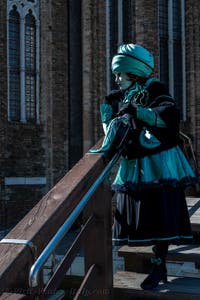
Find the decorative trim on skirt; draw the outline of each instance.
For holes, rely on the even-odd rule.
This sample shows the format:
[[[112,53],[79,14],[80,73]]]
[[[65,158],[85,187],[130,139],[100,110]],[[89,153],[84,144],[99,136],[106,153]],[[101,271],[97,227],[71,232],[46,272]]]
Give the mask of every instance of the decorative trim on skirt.
[[[155,188],[142,191],[131,191],[130,194],[126,193],[117,193],[117,204],[113,227],[113,243],[116,245],[123,245],[138,246],[153,245],[161,241],[167,241],[171,244],[190,244],[193,240],[189,215],[185,197],[184,190],[180,188],[168,187],[158,187],[156,190]]]

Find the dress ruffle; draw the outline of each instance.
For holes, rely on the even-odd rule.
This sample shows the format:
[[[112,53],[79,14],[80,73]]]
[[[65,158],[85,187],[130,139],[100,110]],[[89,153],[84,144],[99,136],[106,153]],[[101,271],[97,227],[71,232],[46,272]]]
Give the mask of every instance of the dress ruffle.
[[[125,158],[122,158],[118,172],[112,186],[113,190],[123,192],[140,189],[153,187],[164,186],[171,186],[175,187],[177,186],[186,187],[194,184],[198,182],[198,179],[195,174],[182,151],[178,145],[173,148],[148,156],[138,159],[129,160]]]

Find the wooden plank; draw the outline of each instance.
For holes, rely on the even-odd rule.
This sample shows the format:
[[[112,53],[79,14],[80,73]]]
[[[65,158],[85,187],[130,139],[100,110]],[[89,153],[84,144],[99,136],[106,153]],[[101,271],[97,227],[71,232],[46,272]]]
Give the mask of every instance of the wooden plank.
[[[145,274],[141,274],[130,272],[126,272],[122,271],[118,272],[114,275],[114,299],[117,300],[122,300],[120,299],[126,300],[135,299],[140,300],[138,299],[144,300],[148,299],[172,300],[200,300],[200,279],[186,278],[168,277],[168,283],[164,284],[160,284],[159,287],[154,290],[150,291],[141,290],[140,285],[147,275]]]
[[[24,239],[32,242],[37,248],[37,254],[40,254],[43,249],[72,211],[91,185],[100,174],[105,166],[105,162],[102,155],[93,155],[88,153],[60,180],[16,226],[5,238],[10,239]],[[27,246],[10,244],[0,244],[0,269],[1,273],[0,278],[0,289],[2,292],[8,288],[28,287],[28,275],[32,260],[32,255],[30,250]]]
[[[193,261],[200,262],[200,245],[184,245],[178,246],[174,245],[170,245],[169,248],[169,252],[167,258],[169,260],[177,260],[179,261],[187,259],[187,261]],[[151,257],[153,253],[152,250],[152,246],[144,247],[134,247],[124,246],[120,248],[118,252],[120,257],[121,256],[128,255],[128,254],[143,255],[147,255]]]
[[[112,299],[113,276],[112,255],[112,235],[111,212],[111,191],[110,186],[108,182],[101,185],[101,190],[98,188],[93,196],[92,202],[87,208],[84,213],[84,217],[86,217],[92,213],[96,218],[95,228],[89,232],[87,238],[87,242],[84,246],[85,260],[85,267],[86,273],[90,266],[94,263],[98,265],[100,271],[99,275],[93,283],[93,291],[96,291],[89,299],[99,300],[98,299],[104,300],[108,300]]]
[[[84,277],[83,276],[73,275],[66,275],[63,280],[60,286],[60,289],[63,289],[65,292],[65,298],[69,300],[73,300],[74,297],[80,286],[83,281]]]
[[[148,272],[150,268],[150,258],[153,256],[152,247],[134,247],[124,246],[119,249],[118,254],[120,257],[124,257],[125,266],[125,270],[130,271],[141,272]],[[200,268],[200,246],[198,245],[182,245],[180,246],[170,245],[168,254],[167,259],[167,261],[182,262],[194,262],[196,266],[196,268]]]
[[[188,259],[188,261],[194,261],[194,259],[197,259],[198,263],[200,260],[200,245],[195,245],[191,244],[193,245],[179,245],[181,246],[171,245],[169,247],[169,252],[167,258],[167,259],[174,260],[172,259],[177,260]],[[132,254],[135,253],[136,255],[140,254],[145,255],[149,254],[151,257],[153,253],[152,250],[152,246],[142,247],[135,247],[123,246],[118,250],[119,256],[121,256],[132,253]]]

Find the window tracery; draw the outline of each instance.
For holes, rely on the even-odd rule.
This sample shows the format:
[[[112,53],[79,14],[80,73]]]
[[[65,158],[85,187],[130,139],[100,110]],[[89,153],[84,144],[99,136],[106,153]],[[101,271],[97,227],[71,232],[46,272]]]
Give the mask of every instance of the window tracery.
[[[8,40],[8,117],[10,121],[33,122],[39,122],[39,5],[38,0],[7,0],[8,24],[7,28]]]

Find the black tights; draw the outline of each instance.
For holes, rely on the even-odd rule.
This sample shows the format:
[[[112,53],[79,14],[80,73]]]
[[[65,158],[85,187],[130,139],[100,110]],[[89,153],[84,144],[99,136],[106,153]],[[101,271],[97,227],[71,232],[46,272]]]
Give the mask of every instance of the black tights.
[[[156,245],[153,247],[153,251],[155,254],[156,258],[161,258],[161,259],[165,260],[168,253],[168,249],[169,245],[168,242],[164,241],[158,241]]]

